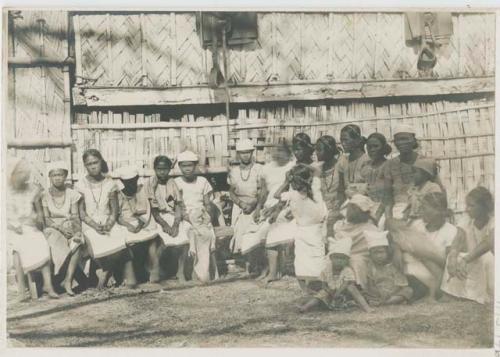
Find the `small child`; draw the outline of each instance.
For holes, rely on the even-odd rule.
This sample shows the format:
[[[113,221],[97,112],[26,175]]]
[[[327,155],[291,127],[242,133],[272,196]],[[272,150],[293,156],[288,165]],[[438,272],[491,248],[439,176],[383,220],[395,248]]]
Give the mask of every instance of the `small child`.
[[[410,300],[413,294],[413,290],[409,286],[407,278],[402,274],[390,260],[389,253],[389,243],[387,237],[388,232],[365,231],[364,233],[369,248],[370,260],[367,267],[367,287],[363,293],[371,306],[401,304]]]
[[[218,272],[214,252],[215,254],[215,247],[216,239],[213,228],[211,224],[211,219],[205,209],[197,208],[192,210],[189,215],[192,226],[188,232],[188,235],[190,240],[189,251],[189,255],[194,258],[194,267],[193,265],[194,278],[202,282],[208,282],[211,278],[218,279]]]
[[[420,218],[422,214],[421,209],[421,203],[422,199],[427,193],[436,192],[442,192],[441,186],[434,182],[437,175],[437,164],[435,160],[430,158],[418,158],[413,165],[413,185],[408,189],[409,201],[408,199],[409,204],[405,211],[405,219],[411,221]]]
[[[330,309],[338,309],[344,307],[351,296],[355,301],[364,311],[369,312],[373,311],[368,304],[360,292],[356,285],[355,273],[349,265],[352,242],[351,238],[345,238],[332,243],[328,254],[330,262],[321,275],[323,286],[321,290],[310,300],[299,308],[299,312],[303,313],[309,311],[318,306],[323,305]]]

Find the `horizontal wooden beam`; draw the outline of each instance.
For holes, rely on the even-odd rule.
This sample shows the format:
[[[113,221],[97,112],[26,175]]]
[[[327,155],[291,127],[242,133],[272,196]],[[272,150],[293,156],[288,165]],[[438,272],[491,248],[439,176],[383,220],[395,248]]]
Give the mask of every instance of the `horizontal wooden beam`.
[[[58,147],[69,147],[73,145],[72,139],[65,139],[61,140],[53,139],[39,139],[35,138],[31,139],[27,139],[23,138],[23,139],[18,138],[16,139],[11,139],[7,141],[7,148],[20,148],[18,149],[26,148],[35,148]]]
[[[232,103],[239,103],[277,101],[334,99],[353,99],[406,96],[422,96],[490,92],[495,92],[495,80],[494,76],[466,78],[377,81],[342,82],[304,83],[238,85],[230,88],[230,98]],[[73,95],[74,105],[85,105],[89,107],[172,105],[225,103],[225,94],[223,89],[211,89],[205,86],[189,87],[152,88],[144,87],[125,88],[121,87],[74,87]]]
[[[37,66],[41,65],[54,66],[64,66],[73,65],[75,62],[74,58],[70,57],[63,60],[59,58],[51,57],[8,57],[8,66]]]

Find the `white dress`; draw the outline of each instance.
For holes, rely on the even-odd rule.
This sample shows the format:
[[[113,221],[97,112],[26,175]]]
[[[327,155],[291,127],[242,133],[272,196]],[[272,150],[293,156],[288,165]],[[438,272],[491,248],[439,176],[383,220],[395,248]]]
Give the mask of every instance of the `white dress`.
[[[75,184],[75,188],[81,193],[84,198],[86,211],[87,215],[98,224],[105,224],[111,214],[110,203],[110,196],[113,192],[117,192],[118,188],[114,181],[107,175],[103,180],[97,183],[91,183],[86,176]],[[82,222],[82,231],[86,240],[90,255],[94,258],[103,258],[118,252],[126,248],[126,238],[129,233],[125,227],[115,223],[110,232],[104,234],[100,234],[86,223]]]
[[[175,203],[180,200],[178,189],[173,179],[169,179],[165,185],[160,184],[156,176],[152,176],[145,182],[145,188],[148,193],[151,203],[151,207],[158,209],[160,216],[171,226],[175,220]],[[191,226],[188,221],[181,221],[179,225],[179,232],[177,236],[173,237],[163,231],[162,227],[152,219],[151,221],[151,225],[155,225],[158,233],[162,239],[165,246],[180,246],[189,244],[189,238],[187,233]]]
[[[7,234],[8,249],[19,254],[22,268],[26,272],[30,272],[39,269],[50,260],[50,253],[49,246],[43,233],[35,227],[35,221],[36,214],[34,210],[34,202],[39,196],[40,188],[33,184],[29,184],[26,190],[21,192],[13,190],[9,187],[7,191],[7,209],[6,214],[7,222],[14,227],[20,227],[23,233],[19,234],[8,229]]]

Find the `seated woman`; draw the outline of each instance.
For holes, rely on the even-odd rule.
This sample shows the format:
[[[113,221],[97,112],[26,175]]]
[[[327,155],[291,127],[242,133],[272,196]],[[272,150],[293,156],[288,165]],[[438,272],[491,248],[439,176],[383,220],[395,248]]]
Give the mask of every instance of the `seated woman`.
[[[231,221],[234,228],[234,232],[231,244],[231,249],[233,253],[241,253],[242,249],[242,241],[246,233],[250,231],[255,231],[257,228],[252,215],[257,206],[261,188],[262,166],[252,160],[254,150],[254,146],[251,140],[240,140],[236,146],[237,155],[240,162],[238,166],[231,168],[228,176],[229,192],[230,197],[233,202],[232,217]],[[255,258],[246,253],[246,262],[247,274],[250,274],[250,270],[252,261],[255,263]]]
[[[107,175],[108,167],[100,152],[95,149],[87,149],[83,155],[83,161],[88,174],[83,177],[76,183],[75,187],[84,198],[80,201],[79,211],[82,222],[82,229],[90,255],[101,269],[98,273],[99,280],[98,285],[99,289],[105,288],[113,272],[123,275],[126,285],[131,288],[136,287],[136,280],[130,254],[126,248],[126,238],[129,232],[125,227],[117,224],[118,210],[118,202],[117,193],[119,189],[111,177]]]
[[[294,247],[295,258],[294,262],[295,274],[303,291],[308,293],[310,282],[319,281],[320,275],[324,268],[325,260],[325,252],[324,225],[327,213],[326,206],[323,200],[319,186],[313,187],[314,172],[310,166],[303,164],[298,164],[293,167],[288,176],[290,184],[290,190],[283,192],[278,191],[281,195],[281,200],[287,202],[294,219],[295,227],[293,237],[295,242]]]
[[[472,300],[482,304],[493,301],[494,291],[494,258],[493,254],[494,246],[494,202],[492,194],[485,187],[478,187],[469,192],[466,198],[467,215],[458,226],[466,233],[456,237],[452,244],[447,263],[447,268],[444,275],[441,289],[448,294],[460,298]]]
[[[57,275],[66,267],[66,274],[63,283],[64,288],[67,294],[71,296],[75,295],[72,289],[73,278],[78,267],[81,257],[81,252],[84,241],[81,229],[81,223],[78,210],[78,203],[82,196],[76,191],[66,187],[65,183],[69,170],[64,161],[58,161],[49,164],[47,171],[48,177],[50,181],[50,187],[42,195],[42,201],[43,213],[45,224],[44,234],[50,247],[52,259],[54,266],[54,274]]]
[[[50,251],[49,246],[41,230],[43,223],[43,217],[36,212],[41,212],[41,207],[35,208],[39,203],[41,188],[37,185],[30,182],[31,170],[27,161],[23,159],[16,159],[9,163],[8,168],[12,170],[8,177],[6,214],[7,218],[7,245],[13,255],[20,302],[29,299],[26,289],[25,275],[37,271],[41,271],[43,276],[43,289],[52,298],[59,298],[52,286]]]
[[[174,179],[175,184],[179,193],[180,200],[183,208],[183,219],[191,223],[191,225],[197,225],[206,226],[207,224],[204,219],[204,215],[199,213],[200,210],[212,218],[211,211],[214,206],[211,201],[213,190],[210,184],[206,178],[197,174],[198,158],[196,154],[190,151],[184,151],[178,155],[177,161],[182,175]],[[191,246],[197,247],[194,253],[196,256],[194,269],[198,277],[206,275],[199,270],[202,266],[206,267],[206,262],[211,262],[213,250],[211,240],[207,239],[205,234],[196,234],[191,236],[197,243]],[[208,222],[208,224],[213,234],[213,226]],[[209,249],[205,249],[208,245]]]
[[[367,265],[369,261],[369,252],[367,242],[365,236],[365,231],[380,231],[378,227],[375,225],[372,217],[373,213],[377,206],[369,197],[358,194],[354,194],[347,205],[346,215],[345,219],[337,222],[334,227],[334,238],[328,238],[328,245],[333,244],[337,241],[343,239],[350,239],[352,242],[350,265],[355,272],[357,284],[366,289],[367,281]]]
[[[168,157],[160,155],[155,158],[153,165],[155,175],[149,178],[145,183],[145,189],[148,193],[153,217],[155,222],[159,225],[158,232],[163,241],[163,246],[156,244],[156,255],[159,259],[162,253],[164,247],[176,250],[177,262],[177,279],[181,282],[185,282],[185,261],[187,257],[189,249],[189,239],[187,233],[190,227],[189,221],[182,220],[182,204],[179,191],[173,179],[168,177],[172,167],[173,163]],[[150,282],[158,282],[160,279],[160,269],[152,269],[150,275]],[[153,245],[149,248],[153,249]]]
[[[454,239],[462,239],[463,231],[446,221],[450,214],[445,194],[441,192],[433,192],[425,195],[421,202],[421,210],[422,218],[414,221],[408,226],[405,222],[392,219],[387,222],[390,231],[395,245],[402,253],[400,265],[403,267],[405,274],[414,277],[428,288],[427,300],[435,301],[440,288],[447,254]]]
[[[132,256],[140,255],[141,248],[147,248],[148,254],[148,264],[150,273],[149,280],[154,283],[158,281],[152,272],[159,272],[159,257],[157,253],[157,249],[159,242],[158,229],[156,223],[151,221],[151,208],[148,196],[147,188],[138,184],[139,177],[137,169],[131,166],[120,168],[119,172],[122,189],[118,192],[118,224],[126,227],[129,232],[126,237],[126,242],[132,250]]]

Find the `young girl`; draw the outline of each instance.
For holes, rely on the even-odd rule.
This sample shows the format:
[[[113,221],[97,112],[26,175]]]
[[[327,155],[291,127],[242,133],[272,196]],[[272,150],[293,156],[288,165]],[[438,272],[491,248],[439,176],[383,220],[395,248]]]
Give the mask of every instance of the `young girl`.
[[[182,174],[183,175],[173,179],[178,190],[183,206],[183,219],[189,221],[192,225],[196,222],[191,221],[192,217],[201,216],[194,213],[199,210],[203,211],[210,216],[212,188],[210,184],[206,178],[197,175],[196,170],[198,162],[198,156],[190,151],[184,151],[178,155],[177,161]],[[197,259],[200,261],[210,261],[210,254],[211,250],[197,250]],[[204,237],[202,234],[199,239],[205,241]],[[199,235],[194,235],[195,239]],[[210,224],[211,229],[213,229]]]
[[[312,145],[311,138],[305,133],[297,133],[292,139],[292,148],[296,161],[296,163],[300,163],[309,165],[313,163],[312,156],[314,152],[314,146]]]
[[[492,194],[485,187],[478,187],[469,192],[466,198],[467,215],[458,226],[466,233],[456,237],[451,247],[441,288],[445,292],[450,295],[475,301],[483,304],[493,301],[494,291],[493,279],[494,269],[494,258],[493,254],[494,244],[494,203]]]
[[[364,295],[367,299],[369,304],[373,306],[401,304],[409,301],[413,294],[413,290],[409,286],[407,279],[391,261],[389,250],[389,243],[387,237],[388,232],[365,231],[364,234],[368,243],[370,258],[367,268],[367,287],[364,291]]]
[[[446,221],[450,214],[448,208],[445,194],[441,192],[427,193],[423,198],[421,208],[422,218],[414,221],[408,226],[403,222],[395,220],[388,220],[388,226],[396,247],[402,251],[402,263],[405,274],[415,278],[428,288],[427,300],[435,302],[441,283],[447,254],[454,239],[460,239],[464,232]]]
[[[351,297],[364,311],[369,312],[374,311],[368,304],[356,285],[356,280],[355,273],[349,265],[352,241],[348,238],[337,240],[330,245],[328,255],[330,262],[321,274],[321,279],[323,283],[322,289],[310,300],[299,308],[299,313],[308,312],[314,308],[322,305],[333,310],[340,309],[347,305]]]
[[[415,161],[413,168],[413,185],[408,189],[409,205],[405,212],[405,217],[411,220],[418,219],[421,215],[421,203],[422,199],[427,193],[436,192],[442,192],[441,188],[437,183],[433,182],[437,175],[437,164],[434,159],[420,158]]]
[[[128,232],[126,238],[126,242],[132,250],[143,246],[147,246],[150,271],[150,282],[158,282],[156,271],[159,272],[159,257],[157,253],[158,241],[158,230],[156,224],[151,221],[151,208],[149,200],[147,188],[142,185],[138,185],[139,174],[136,168],[129,166],[120,169],[119,172],[122,189],[118,193],[118,216],[117,223],[127,228]]]
[[[386,190],[384,176],[384,168],[387,161],[386,156],[390,154],[392,150],[391,146],[387,142],[385,136],[379,133],[372,133],[367,139],[366,146],[369,159],[361,170],[361,175],[363,179],[367,184],[367,195],[375,202],[379,204],[379,208],[377,210],[374,219],[378,223],[385,210],[383,202],[386,196]]]
[[[45,236],[50,247],[52,259],[54,266],[54,274],[58,275],[69,258],[67,266],[66,275],[63,284],[65,290],[68,295],[73,296],[72,284],[74,275],[81,258],[81,250],[83,242],[83,238],[81,230],[81,224],[78,209],[78,205],[81,195],[76,191],[66,187],[65,183],[69,170],[63,161],[49,163],[47,170],[47,175],[50,181],[50,187],[42,195],[42,200],[43,214],[46,227],[44,231]]]
[[[338,171],[336,168],[337,159],[340,154],[336,141],[332,136],[324,135],[317,140],[316,145],[316,155],[318,160],[317,171],[321,181],[321,193],[327,208],[328,212],[326,223],[327,237],[333,237],[333,227],[337,220],[341,219],[340,208],[345,199],[343,192],[340,192],[339,187],[339,178]]]
[[[288,202],[295,224],[295,231],[293,236],[295,244],[295,259],[294,264],[295,270],[295,274],[303,291],[307,291],[309,282],[318,281],[321,273],[324,268],[325,259],[325,245],[323,229],[327,211],[318,186],[314,190],[312,184],[314,176],[313,170],[310,166],[303,164],[298,164],[290,170],[289,179],[291,190],[284,192],[280,192],[282,201]]]
[[[231,249],[233,253],[241,253],[242,247],[242,240],[247,232],[255,232],[258,227],[254,221],[252,215],[256,208],[260,194],[261,187],[262,165],[253,162],[252,158],[254,150],[254,146],[251,140],[240,140],[235,147],[240,164],[230,170],[228,177],[228,183],[230,186],[229,195],[234,204],[232,214],[232,223],[234,227],[234,231],[233,238],[231,242]],[[247,274],[250,274],[250,258],[247,254],[246,262],[247,268]]]
[[[219,279],[215,255],[215,248],[216,239],[213,228],[211,224],[211,217],[204,208],[195,208],[189,212],[189,218],[192,225],[188,232],[190,240],[189,252],[190,256],[194,258],[193,273],[193,279],[198,280],[205,283],[212,279]]]
[[[26,292],[25,274],[30,274],[38,270],[42,272],[44,285],[43,289],[52,298],[59,298],[52,286],[50,263],[50,253],[49,246],[41,230],[43,219],[37,212],[41,212],[39,200],[41,188],[30,182],[31,172],[28,162],[23,159],[17,159],[12,161],[8,168],[12,170],[8,176],[6,216],[7,214],[8,244],[13,253],[14,263],[19,292],[19,301],[27,300],[29,296]]]
[[[95,149],[87,149],[83,155],[83,161],[88,174],[78,181],[75,187],[84,198],[80,201],[79,211],[82,222],[82,229],[90,255],[102,269],[98,274],[99,279],[98,288],[102,289],[106,286],[109,278],[115,269],[123,269],[123,275],[127,286],[132,288],[136,286],[136,281],[131,258],[129,253],[126,249],[126,237],[128,233],[127,228],[116,224],[118,213],[118,204],[117,193],[119,189],[111,177],[107,175],[108,167],[100,152]]]
[[[357,193],[365,195],[367,194],[367,185],[361,171],[369,159],[365,152],[366,138],[361,135],[361,130],[359,126],[352,124],[348,124],[341,129],[340,140],[346,154],[346,155],[341,156],[337,164],[337,168],[339,176],[340,189],[348,199]]]
[[[350,264],[355,273],[357,282],[362,288],[366,288],[367,276],[367,266],[369,259],[369,253],[364,231],[380,231],[374,223],[372,217],[374,210],[377,206],[369,197],[358,194],[354,194],[347,205],[346,215],[345,219],[336,223],[334,227],[334,238],[328,238],[329,244],[341,239],[350,239],[352,242],[352,246]]]
[[[169,179],[169,174],[173,165],[172,161],[168,157],[159,155],[155,158],[153,164],[155,175],[149,178],[145,184],[145,188],[148,193],[152,211],[152,215],[156,223],[160,226],[158,231],[166,248],[176,248],[178,258],[177,279],[181,282],[185,282],[185,262],[189,249],[189,238],[187,233],[190,228],[190,224],[186,221],[182,219],[182,204],[179,191],[173,179]],[[152,269],[150,276],[150,282],[158,282],[160,278],[160,270]],[[163,249],[158,244],[156,247],[156,255],[159,259]]]

